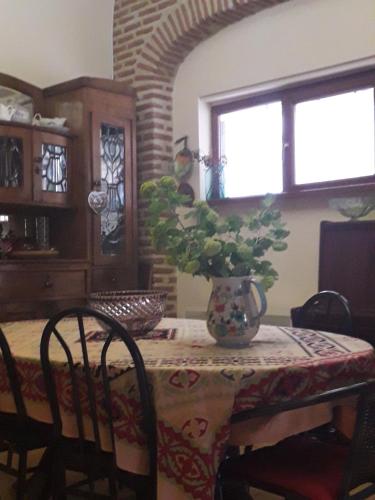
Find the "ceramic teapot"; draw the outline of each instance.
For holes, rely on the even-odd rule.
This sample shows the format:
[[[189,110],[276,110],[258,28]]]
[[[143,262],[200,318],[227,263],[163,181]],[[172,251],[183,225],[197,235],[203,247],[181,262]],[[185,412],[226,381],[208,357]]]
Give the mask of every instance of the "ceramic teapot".
[[[42,117],[40,113],[36,113],[33,118],[32,123],[34,125],[42,127],[55,127],[60,128],[64,126],[67,118],[59,117],[50,118],[46,117]]]

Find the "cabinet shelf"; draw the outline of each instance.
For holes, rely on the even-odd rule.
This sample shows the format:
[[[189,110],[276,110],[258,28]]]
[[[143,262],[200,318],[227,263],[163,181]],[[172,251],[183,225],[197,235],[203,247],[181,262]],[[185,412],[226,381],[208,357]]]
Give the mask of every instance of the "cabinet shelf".
[[[34,125],[27,123],[19,122],[8,120],[0,120],[0,126],[20,128],[21,129],[33,130],[41,132],[45,132],[56,135],[59,135],[70,138],[75,138],[78,136],[70,131],[65,131],[58,128],[50,127],[43,127]]]
[[[20,201],[21,202],[5,202],[0,199],[0,214],[20,214],[27,211],[27,215],[43,215],[46,211],[65,212],[69,213],[73,215],[77,211],[77,207],[69,204],[63,206],[56,204],[44,202],[28,202],[28,203]]]

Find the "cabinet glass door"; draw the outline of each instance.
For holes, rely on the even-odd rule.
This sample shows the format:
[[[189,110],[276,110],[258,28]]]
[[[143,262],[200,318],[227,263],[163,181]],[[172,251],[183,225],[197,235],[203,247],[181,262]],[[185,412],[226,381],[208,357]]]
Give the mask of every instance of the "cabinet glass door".
[[[59,205],[65,205],[68,203],[69,187],[69,163],[70,159],[69,140],[65,137],[43,132],[34,132],[34,200]]]
[[[31,146],[30,131],[15,127],[9,126],[0,126],[0,201],[5,202],[31,201],[31,178],[30,174]]]
[[[107,206],[100,216],[101,234],[100,241],[101,253],[105,256],[116,256],[120,255],[123,245],[125,233],[124,205],[125,197],[125,131],[123,127],[118,127],[105,123],[101,123],[100,128],[100,190],[107,193]]]
[[[120,120],[114,117],[101,116],[93,113],[93,145],[94,153],[93,171],[94,189],[105,193],[107,201],[106,206],[100,215],[94,215],[94,259],[96,264],[113,264],[117,262],[125,262],[127,250],[131,246],[126,243],[132,235],[132,222],[131,218],[132,202],[132,187],[131,124],[130,120]]]

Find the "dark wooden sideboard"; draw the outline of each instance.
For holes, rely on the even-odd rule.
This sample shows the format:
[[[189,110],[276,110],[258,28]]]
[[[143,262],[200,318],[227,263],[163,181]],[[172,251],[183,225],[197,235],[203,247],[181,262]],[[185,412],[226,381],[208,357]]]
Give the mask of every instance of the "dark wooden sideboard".
[[[41,127],[34,124],[0,120],[0,226],[6,225],[6,231],[0,230],[3,246],[8,234],[12,233],[14,249],[6,254],[0,249],[0,321],[45,317],[65,307],[86,304],[89,292],[113,289],[133,289],[137,287],[137,197],[135,123],[135,91],[122,83],[104,79],[83,77],[42,90],[32,85],[7,75],[0,74],[0,89],[4,92],[22,93],[22,101],[31,102],[33,111],[45,117],[65,117],[68,128]],[[96,214],[88,207],[88,195],[92,190],[106,192],[108,204],[100,214]],[[31,237],[26,227],[35,229],[38,220],[44,220],[49,242],[41,244],[34,233]],[[58,175],[63,171],[63,181]]]
[[[356,336],[364,339],[375,345],[375,220],[363,221],[333,222],[323,221],[320,228],[319,286],[319,290],[333,289],[342,294],[349,300],[353,316],[353,325]]]

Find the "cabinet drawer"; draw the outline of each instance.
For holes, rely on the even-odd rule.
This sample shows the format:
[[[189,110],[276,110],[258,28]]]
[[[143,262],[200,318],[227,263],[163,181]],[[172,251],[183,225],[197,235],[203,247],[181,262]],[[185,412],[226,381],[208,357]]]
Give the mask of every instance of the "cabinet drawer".
[[[124,269],[114,268],[93,268],[92,273],[92,291],[116,290],[125,289],[129,288],[129,285],[126,273]]]
[[[67,308],[76,307],[82,307],[86,305],[86,298],[65,298],[61,300],[55,300],[55,299],[36,302],[28,301],[13,302],[2,303],[0,306],[0,321],[13,321],[48,318]]]
[[[51,271],[6,271],[0,272],[0,300],[12,301],[27,300],[37,300],[80,297],[85,297],[86,293],[86,271],[82,270],[55,270]]]

